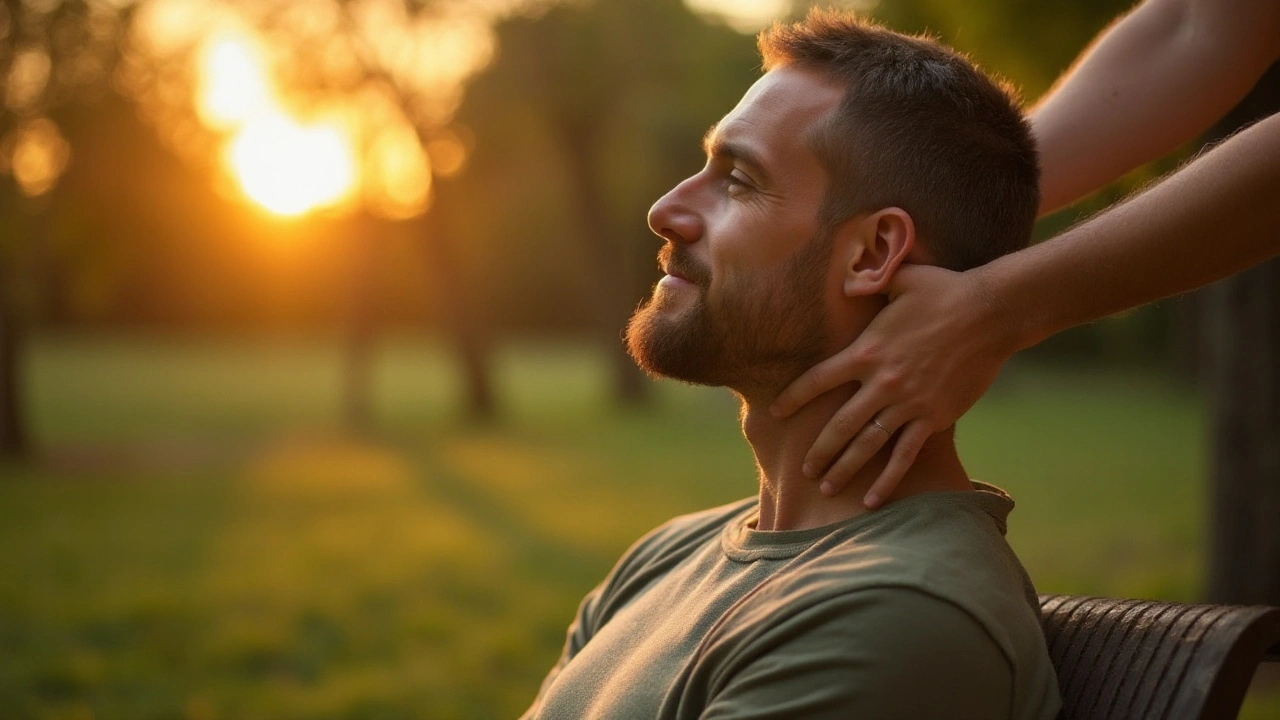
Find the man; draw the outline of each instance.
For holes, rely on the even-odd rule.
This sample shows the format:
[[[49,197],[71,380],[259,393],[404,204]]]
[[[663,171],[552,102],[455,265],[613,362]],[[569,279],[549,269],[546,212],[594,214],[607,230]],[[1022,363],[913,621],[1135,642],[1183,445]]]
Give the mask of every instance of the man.
[[[849,344],[884,304],[884,289],[902,262],[929,262],[960,270],[1026,245],[1038,198],[1035,152],[1023,118],[1004,92],[955,54],[928,41],[901,36],[839,14],[816,11],[800,24],[775,27],[759,38],[767,72],[706,138],[707,165],[652,206],[649,226],[666,241],[658,256],[666,274],[627,329],[629,350],[651,373],[733,389],[742,401],[742,427],[758,462],[759,496],[671,521],[639,541],[580,606],[563,653],[525,718],[1051,718],[1058,708],[1056,685],[1041,633],[1034,590],[1002,535],[1012,502],[1000,491],[968,481],[948,434],[934,439],[885,509],[870,515],[854,495],[826,498],[801,473],[801,458],[826,419],[853,390],[840,387],[782,422],[768,415],[769,403],[807,366]]]

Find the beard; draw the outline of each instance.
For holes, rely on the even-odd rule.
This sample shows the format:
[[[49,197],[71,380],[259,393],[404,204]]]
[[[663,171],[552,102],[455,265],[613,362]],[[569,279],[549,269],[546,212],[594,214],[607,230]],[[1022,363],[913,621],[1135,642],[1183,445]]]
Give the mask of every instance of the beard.
[[[822,288],[830,257],[830,237],[821,235],[816,236],[778,269],[752,277],[727,277],[717,296],[709,298],[710,273],[692,260],[679,245],[666,244],[658,256],[668,270],[689,280],[696,288],[679,291],[698,293],[692,302],[673,297],[661,287],[633,314],[625,333],[628,351],[637,364],[651,376],[667,377],[699,385],[726,386],[741,392],[783,385],[822,358],[828,341]]]

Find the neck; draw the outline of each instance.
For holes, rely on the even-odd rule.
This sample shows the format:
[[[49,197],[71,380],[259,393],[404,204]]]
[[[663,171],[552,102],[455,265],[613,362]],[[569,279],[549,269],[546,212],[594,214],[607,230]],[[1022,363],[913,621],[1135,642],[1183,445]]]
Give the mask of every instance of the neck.
[[[837,496],[827,497],[819,491],[819,480],[806,477],[801,470],[804,457],[821,430],[841,405],[853,395],[854,386],[842,386],[819,397],[790,417],[779,420],[770,415],[767,409],[777,393],[742,394],[742,429],[754,452],[760,476],[760,517],[756,529],[770,531],[807,529],[834,523],[868,512],[861,499],[888,462],[892,441],[859,471]],[[971,490],[972,486],[955,452],[951,429],[931,437],[886,503],[924,492]]]

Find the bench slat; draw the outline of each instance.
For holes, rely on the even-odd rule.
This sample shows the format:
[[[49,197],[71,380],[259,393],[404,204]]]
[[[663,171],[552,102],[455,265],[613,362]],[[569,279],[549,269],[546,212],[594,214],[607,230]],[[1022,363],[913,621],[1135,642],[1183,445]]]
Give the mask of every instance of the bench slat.
[[[1204,720],[1236,717],[1255,669],[1263,660],[1280,660],[1280,609],[1267,607],[1218,606],[1058,595],[1041,595],[1042,624],[1063,697],[1062,720]]]

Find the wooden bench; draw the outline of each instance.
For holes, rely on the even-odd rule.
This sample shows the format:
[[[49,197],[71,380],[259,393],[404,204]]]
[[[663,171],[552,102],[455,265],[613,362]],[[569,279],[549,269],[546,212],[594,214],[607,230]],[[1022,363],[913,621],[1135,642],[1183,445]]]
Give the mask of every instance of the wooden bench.
[[[1236,718],[1255,670],[1264,661],[1280,662],[1280,608],[1190,604],[1043,594],[1039,599],[1050,657],[1057,671],[1063,701],[1062,720],[1216,720]]]

